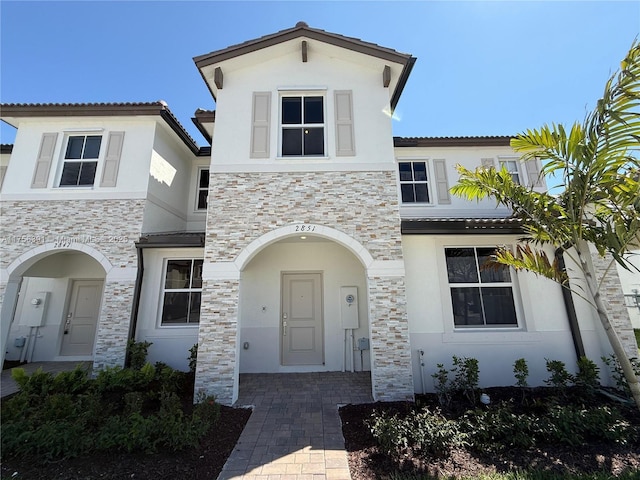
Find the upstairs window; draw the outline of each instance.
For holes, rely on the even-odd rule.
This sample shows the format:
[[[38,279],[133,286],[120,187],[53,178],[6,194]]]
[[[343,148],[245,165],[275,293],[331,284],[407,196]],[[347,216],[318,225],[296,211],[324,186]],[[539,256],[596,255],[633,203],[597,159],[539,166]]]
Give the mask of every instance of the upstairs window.
[[[430,193],[427,169],[427,163],[424,161],[418,161],[404,162],[399,162],[399,171],[401,195],[402,203],[430,203]]]
[[[60,180],[60,186],[93,186],[96,172],[102,139],[100,135],[75,135],[69,136],[64,158],[64,163]]]
[[[517,321],[512,282],[510,270],[508,266],[483,267],[495,252],[495,248],[446,248],[445,252],[448,280],[450,286],[455,328],[480,327],[517,327]]]
[[[518,162],[514,160],[499,160],[499,168],[501,169],[505,168],[511,176],[513,182],[517,184],[521,184],[519,171],[518,168]]]
[[[196,210],[206,210],[207,208],[208,193],[209,181],[209,169],[204,168],[199,170],[198,175],[198,182],[196,204]]]
[[[167,261],[163,295],[163,303],[161,325],[199,324],[202,286],[202,273],[203,259],[177,259]]]
[[[285,96],[281,98],[282,156],[325,156],[325,131],[324,96],[301,96]]]

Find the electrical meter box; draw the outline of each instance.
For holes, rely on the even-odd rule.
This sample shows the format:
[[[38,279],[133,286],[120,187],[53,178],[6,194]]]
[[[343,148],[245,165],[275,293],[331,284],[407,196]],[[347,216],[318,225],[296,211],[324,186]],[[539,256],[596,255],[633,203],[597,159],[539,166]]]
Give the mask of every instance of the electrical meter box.
[[[355,329],[359,328],[358,307],[358,294],[357,287],[353,286],[345,286],[340,288],[341,319],[343,329]]]
[[[45,323],[45,317],[50,294],[50,292],[37,292],[30,298],[25,299],[22,310],[22,313],[19,324],[23,326],[34,327],[42,327]]]

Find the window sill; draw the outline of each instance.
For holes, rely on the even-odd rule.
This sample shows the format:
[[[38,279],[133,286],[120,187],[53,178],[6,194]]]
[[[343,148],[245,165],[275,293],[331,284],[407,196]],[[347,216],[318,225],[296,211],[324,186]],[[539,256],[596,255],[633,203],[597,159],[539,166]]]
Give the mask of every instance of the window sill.
[[[292,160],[297,162],[300,161],[304,161],[306,162],[319,160],[324,161],[330,160],[330,157],[326,156],[279,156],[275,157],[276,161],[283,161]]]

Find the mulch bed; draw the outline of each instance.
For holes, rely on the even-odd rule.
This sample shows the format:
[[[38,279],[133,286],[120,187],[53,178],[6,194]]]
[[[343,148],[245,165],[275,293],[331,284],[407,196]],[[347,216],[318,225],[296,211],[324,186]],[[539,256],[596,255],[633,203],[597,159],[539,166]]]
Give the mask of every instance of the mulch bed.
[[[215,480],[226,462],[251,414],[250,409],[236,409],[222,406],[220,419],[203,439],[198,449],[179,452],[165,451],[153,455],[119,453],[99,454],[42,465],[37,459],[10,459],[3,462],[1,468],[1,479],[48,480],[56,479],[73,480],[103,479],[108,480],[134,479],[138,480],[189,479],[198,479]]]
[[[547,470],[558,474],[608,472],[614,476],[626,471],[640,471],[640,441],[632,445],[624,446],[606,443],[591,444],[573,448],[554,446],[524,450],[512,450],[493,455],[479,454],[462,449],[452,451],[447,457],[439,459],[423,459],[407,458],[400,464],[394,462],[379,449],[371,433],[364,423],[374,411],[386,411],[390,413],[401,413],[415,407],[412,403],[405,402],[346,405],[340,411],[352,480],[387,479],[394,472],[403,471],[415,473],[425,473],[438,478],[456,478],[527,469]],[[521,398],[521,392],[511,388],[486,389],[494,402],[500,399]],[[434,394],[417,397],[418,404],[435,407],[438,401]],[[625,414],[631,422],[640,426],[640,416],[635,407],[625,409]],[[597,401],[606,404],[611,401],[602,395]],[[544,395],[544,389],[537,389],[537,393]],[[459,405],[452,405],[454,410],[463,408]],[[620,404],[612,404],[619,408]]]

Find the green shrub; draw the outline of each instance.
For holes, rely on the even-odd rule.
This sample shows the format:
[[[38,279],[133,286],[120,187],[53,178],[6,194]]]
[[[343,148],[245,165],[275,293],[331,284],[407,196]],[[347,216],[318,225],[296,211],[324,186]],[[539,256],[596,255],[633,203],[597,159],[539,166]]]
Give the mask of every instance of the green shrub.
[[[196,342],[189,350],[190,356],[189,354],[188,360],[189,370],[191,373],[195,373],[197,364],[197,359],[198,345]]]
[[[467,434],[462,432],[458,421],[446,419],[437,409],[433,412],[425,408],[418,411],[413,411],[405,416],[394,415],[392,416],[385,413],[374,413],[367,424],[377,442],[385,452],[398,458],[400,458],[408,453],[425,458],[431,456],[444,456],[453,448],[461,447],[467,444]]]
[[[524,358],[519,358],[514,362],[513,369],[514,375],[516,379],[516,385],[519,387],[524,388],[528,387],[527,379],[529,375],[529,371],[527,363]]]
[[[474,358],[462,357],[460,358],[454,355],[452,372],[454,375],[452,389],[463,393],[469,402],[472,404],[476,404],[476,392],[478,388],[479,376],[479,371],[478,360]]]
[[[574,382],[576,386],[580,387],[589,394],[593,394],[598,386],[600,385],[599,376],[599,367],[591,360],[584,355],[577,360],[578,371],[574,377]]]
[[[0,448],[3,457],[27,457],[44,462],[74,457],[97,451],[156,452],[160,448],[181,449],[195,447],[201,438],[219,418],[220,408],[213,397],[204,396],[190,415],[184,413],[181,400],[173,388],[187,377],[186,373],[176,371],[165,365],[157,369],[149,363],[139,369],[107,368],[98,373],[96,379],[88,379],[83,371],[67,372],[60,377],[38,371],[29,377],[23,370],[15,373],[17,380],[24,388],[15,396],[3,402]]]
[[[443,364],[439,363],[437,366],[437,371],[431,375],[434,380],[435,391],[438,397],[439,402],[441,406],[445,406],[449,405],[451,398],[451,390],[449,380],[449,371],[445,369]]]
[[[150,342],[137,342],[131,338],[127,344],[127,350],[126,363],[131,369],[138,370],[142,368],[145,365],[148,354],[148,348],[154,343]]]
[[[629,398],[633,398],[631,392],[621,367],[615,355],[611,355],[608,357],[601,357],[602,361],[608,366],[615,383],[615,388],[622,394]],[[631,358],[630,360],[636,376],[640,376],[640,362],[638,358]]]
[[[566,369],[565,363],[561,361],[545,359],[546,363],[546,368],[550,375],[550,377],[543,381],[548,385],[558,389],[563,393],[565,393],[567,388],[574,380],[573,376]]]

